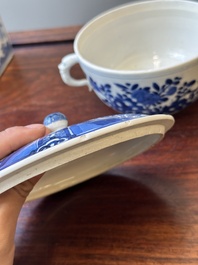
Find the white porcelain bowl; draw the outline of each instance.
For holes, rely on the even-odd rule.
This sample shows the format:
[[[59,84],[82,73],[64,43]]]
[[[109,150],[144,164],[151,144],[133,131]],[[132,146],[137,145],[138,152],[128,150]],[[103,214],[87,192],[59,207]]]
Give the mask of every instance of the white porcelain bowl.
[[[156,0],[152,1],[135,2],[115,8],[100,15],[92,20],[82,28],[75,38],[74,47],[75,53],[65,56],[59,66],[61,77],[65,83],[72,86],[78,86],[87,85],[94,90],[98,97],[106,104],[119,112],[128,112],[149,114],[162,113],[174,113],[179,111],[198,99],[198,2],[194,1],[180,0]],[[80,80],[75,80],[70,74],[71,67],[76,63],[80,64],[86,76],[86,79]]]

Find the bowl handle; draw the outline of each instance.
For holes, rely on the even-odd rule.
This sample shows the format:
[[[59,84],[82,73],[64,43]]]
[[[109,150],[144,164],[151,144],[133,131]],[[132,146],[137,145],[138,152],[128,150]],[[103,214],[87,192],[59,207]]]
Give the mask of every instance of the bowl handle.
[[[78,63],[78,59],[75,53],[71,53],[73,54],[65,55],[67,56],[63,57],[61,62],[58,66],[61,77],[64,83],[68,85],[73,86],[79,87],[80,86],[88,85],[88,83],[87,79],[74,79],[71,75],[71,69],[74,65]]]

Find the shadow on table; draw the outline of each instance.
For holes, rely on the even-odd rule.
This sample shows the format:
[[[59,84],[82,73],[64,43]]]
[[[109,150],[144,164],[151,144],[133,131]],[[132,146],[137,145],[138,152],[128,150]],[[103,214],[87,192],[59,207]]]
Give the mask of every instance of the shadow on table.
[[[174,209],[162,198],[150,188],[137,180],[124,176],[120,176],[107,173],[76,186],[58,193],[39,200],[28,203],[23,208],[19,221],[16,238],[16,248],[15,265],[23,264],[34,265],[56,264],[60,265],[65,264],[130,264],[130,260],[137,261],[141,264],[148,264],[144,261],[150,259],[156,256],[167,256],[171,247],[172,238],[178,238],[177,244],[182,244],[178,237],[182,232],[175,218]]]

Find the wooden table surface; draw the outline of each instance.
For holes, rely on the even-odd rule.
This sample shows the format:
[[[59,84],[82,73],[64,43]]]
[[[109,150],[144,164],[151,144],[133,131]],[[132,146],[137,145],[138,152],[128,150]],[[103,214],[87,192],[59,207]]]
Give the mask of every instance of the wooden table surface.
[[[198,265],[198,111],[198,101],[185,110],[174,116],[176,121],[173,128],[159,144],[143,154],[105,173],[79,185],[50,196],[30,202],[25,204],[19,217],[16,235],[16,246],[15,265],[134,265]],[[86,87],[74,88],[66,86],[60,78],[57,66],[64,55],[73,52],[73,39],[80,27],[67,28],[11,34],[15,56],[0,81],[0,130],[13,126],[42,122],[44,117],[51,112],[59,111],[64,113],[68,116],[70,124],[93,118],[115,113],[103,104],[92,91],[91,94]],[[84,76],[78,65],[73,68],[73,75],[78,78]]]

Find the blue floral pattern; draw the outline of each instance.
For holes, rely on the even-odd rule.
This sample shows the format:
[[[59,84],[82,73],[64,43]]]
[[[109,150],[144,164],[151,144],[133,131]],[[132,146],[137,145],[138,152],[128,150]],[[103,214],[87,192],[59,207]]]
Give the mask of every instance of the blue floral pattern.
[[[12,47],[10,42],[9,41],[7,33],[3,24],[0,18],[0,75],[1,75],[11,59],[13,55]]]
[[[127,83],[123,84],[119,83],[109,84],[99,84],[90,77],[89,76],[89,81],[91,85],[96,93],[105,104],[117,111],[122,113],[149,114],[155,114],[160,113],[169,114],[173,114],[183,109],[193,102],[198,99],[198,89],[197,80],[193,80],[189,82],[182,80],[182,77],[175,77],[171,79],[166,79],[163,86],[153,82],[151,86],[142,87],[137,83]]]
[[[98,118],[87,121],[69,126],[66,128],[61,129],[51,133],[46,136],[35,141],[19,149],[13,153],[6,157],[0,160],[0,171],[20,161],[33,155],[60,144],[64,142],[97,130],[101,129],[126,121],[128,121],[139,118],[143,117],[146,115],[120,114]],[[44,121],[48,124],[51,122],[67,118],[62,114],[57,112],[47,116]]]

